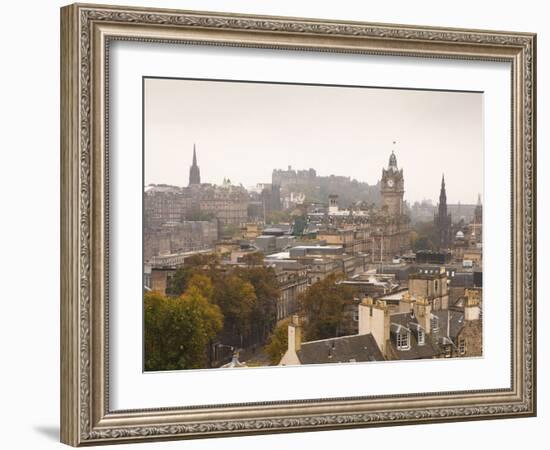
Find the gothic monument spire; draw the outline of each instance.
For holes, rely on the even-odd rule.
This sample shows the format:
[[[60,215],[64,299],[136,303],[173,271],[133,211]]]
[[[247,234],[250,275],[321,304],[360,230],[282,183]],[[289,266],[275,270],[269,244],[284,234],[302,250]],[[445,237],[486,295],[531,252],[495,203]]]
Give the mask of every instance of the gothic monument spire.
[[[446,249],[450,248],[452,236],[452,221],[451,216],[448,212],[447,207],[447,201],[445,181],[443,173],[442,177],[439,200],[438,210],[434,220],[438,232],[439,238],[438,246],[440,250]]]

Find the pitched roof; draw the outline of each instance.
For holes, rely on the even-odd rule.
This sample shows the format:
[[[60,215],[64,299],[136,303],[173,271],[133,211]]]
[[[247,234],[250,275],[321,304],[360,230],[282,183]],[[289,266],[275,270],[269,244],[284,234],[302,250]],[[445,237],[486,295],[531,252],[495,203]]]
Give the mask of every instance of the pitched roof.
[[[440,354],[442,352],[430,334],[425,334],[423,346],[418,344],[417,335],[414,331],[420,326],[417,319],[409,313],[394,314],[390,316],[391,327],[389,331],[393,334],[401,331],[404,327],[410,331],[410,350],[398,350],[395,342],[393,338],[390,338],[390,340],[394,355],[399,359],[403,360],[422,359],[432,358]]]
[[[354,362],[377,361],[383,361],[384,358],[373,336],[370,334],[346,336],[307,342],[302,343],[301,349],[296,353],[302,364],[339,363]]]
[[[432,314],[437,316],[439,320],[439,336],[450,338],[454,343],[458,334],[464,325],[464,314],[463,312],[448,310],[434,311]]]

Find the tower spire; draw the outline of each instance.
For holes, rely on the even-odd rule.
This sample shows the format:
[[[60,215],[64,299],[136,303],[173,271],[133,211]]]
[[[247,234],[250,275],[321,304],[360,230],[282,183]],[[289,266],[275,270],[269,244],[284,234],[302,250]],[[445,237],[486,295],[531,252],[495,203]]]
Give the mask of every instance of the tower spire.
[[[196,151],[196,146],[194,143],[193,148],[193,155],[192,164],[189,171],[189,185],[199,185],[201,184],[200,179],[200,170],[197,164]]]
[[[440,208],[443,206],[445,210],[445,216],[446,214],[446,207],[447,209],[446,200],[446,190],[445,183],[444,174],[442,174],[441,186],[440,193]]]
[[[448,212],[447,207],[447,202],[445,182],[444,174],[442,174],[441,185],[437,215],[435,216],[434,221],[438,231],[439,237],[439,249],[444,249],[449,248],[451,242],[452,224],[451,216]]]

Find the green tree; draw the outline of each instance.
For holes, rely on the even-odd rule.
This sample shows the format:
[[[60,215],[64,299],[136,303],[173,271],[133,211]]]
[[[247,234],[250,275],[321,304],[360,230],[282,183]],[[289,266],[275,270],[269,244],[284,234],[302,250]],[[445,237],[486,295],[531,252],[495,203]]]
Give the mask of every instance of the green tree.
[[[270,365],[277,365],[287,350],[288,346],[288,326],[291,320],[287,319],[288,320],[281,321],[276,327],[268,339],[267,345],[265,346],[265,350],[270,359]]]
[[[215,285],[213,298],[215,303],[220,307],[225,321],[224,334],[226,339],[230,340],[229,345],[241,345],[243,339],[250,333],[252,322],[252,313],[256,300],[256,295],[253,285],[249,282],[244,280],[235,273],[230,273],[219,279]]]
[[[186,294],[179,297],[164,297],[157,293],[146,293],[144,300],[144,312],[145,370],[151,371],[205,368],[208,364],[208,343],[223,327],[223,317],[218,306],[211,303],[202,295],[199,285],[193,285]]]
[[[337,283],[343,279],[343,274],[331,274],[324,279],[314,284],[304,293],[299,298],[300,306],[306,318],[305,329],[306,340],[315,340],[335,337],[339,336],[343,320],[346,307],[353,304],[354,298],[356,293],[355,289],[349,286]]]
[[[186,293],[196,290],[206,299],[210,302],[212,302],[214,294],[214,290],[212,282],[209,276],[205,274],[201,273],[194,273],[188,283]]]

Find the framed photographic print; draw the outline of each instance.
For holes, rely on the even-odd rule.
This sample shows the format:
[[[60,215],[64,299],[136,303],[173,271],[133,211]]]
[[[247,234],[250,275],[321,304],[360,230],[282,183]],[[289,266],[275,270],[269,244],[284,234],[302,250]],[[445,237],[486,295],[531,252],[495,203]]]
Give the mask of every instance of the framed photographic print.
[[[98,444],[529,416],[536,415],[535,281],[536,241],[535,131],[536,35],[528,33],[457,29],[75,4],[61,9],[62,315],[61,440],[70,445]]]

